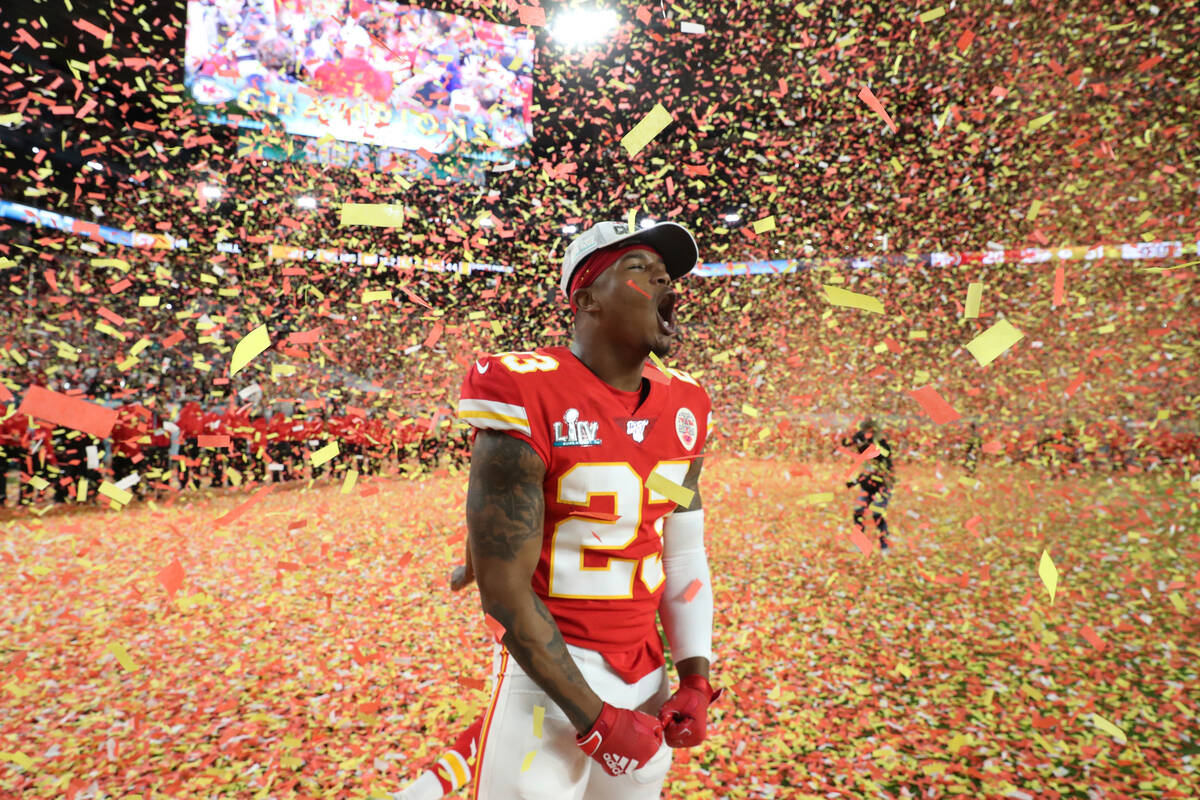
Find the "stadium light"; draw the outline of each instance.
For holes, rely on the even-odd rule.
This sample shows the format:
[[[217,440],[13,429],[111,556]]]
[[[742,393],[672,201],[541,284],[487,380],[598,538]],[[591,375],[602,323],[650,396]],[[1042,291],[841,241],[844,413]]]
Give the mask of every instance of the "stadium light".
[[[575,234],[578,230],[577,226],[572,224],[566,224],[562,226],[562,234]]]
[[[740,220],[740,215],[737,213],[726,213],[723,218],[725,222],[736,222]]]
[[[558,14],[548,28],[552,37],[566,48],[577,48],[600,42],[612,33],[619,26],[619,17],[612,9],[569,9]]]
[[[311,196],[302,196],[297,198],[296,202],[297,206],[303,209],[311,210],[317,208],[317,199]]]
[[[211,200],[219,199],[222,195],[221,187],[209,185],[203,185],[200,189],[200,193],[203,198]]]

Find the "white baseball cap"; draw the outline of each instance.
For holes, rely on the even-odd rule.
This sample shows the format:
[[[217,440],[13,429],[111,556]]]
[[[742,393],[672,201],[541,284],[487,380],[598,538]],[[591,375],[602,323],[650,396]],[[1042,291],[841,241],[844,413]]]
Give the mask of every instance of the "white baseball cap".
[[[594,252],[620,244],[633,244],[644,243],[654,249],[662,258],[672,279],[677,280],[692,270],[699,261],[699,248],[690,232],[684,226],[671,222],[660,222],[646,228],[631,231],[625,223],[614,221],[602,221],[585,230],[574,239],[567,248],[563,260],[560,286],[564,295],[568,295],[568,288],[573,274],[583,261]]]

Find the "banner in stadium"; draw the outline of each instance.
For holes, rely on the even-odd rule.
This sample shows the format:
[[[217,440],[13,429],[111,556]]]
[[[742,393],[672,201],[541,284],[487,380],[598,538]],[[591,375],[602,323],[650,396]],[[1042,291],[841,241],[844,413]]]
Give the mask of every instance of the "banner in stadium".
[[[975,263],[996,265],[1099,260],[1145,261],[1200,256],[1200,240],[1189,242],[1173,240],[1076,247],[1001,249],[958,253],[898,254],[871,257],[705,263],[697,265],[693,273],[700,277],[728,275],[778,275],[818,268],[840,268],[867,269],[918,265],[939,268]],[[189,249],[189,240],[175,238],[166,233],[156,234],[126,231],[84,221],[70,216],[0,199],[0,217],[87,236],[127,247],[146,248]],[[512,266],[473,262],[464,263],[371,253],[271,244],[266,248],[268,259],[312,262],[405,267],[438,272],[513,272]],[[217,252],[240,253],[258,248],[236,240],[215,242]]]
[[[376,148],[456,154],[489,159],[525,144],[531,136],[533,35],[525,29],[379,0],[189,0],[185,54],[185,86],[211,122],[247,129],[280,128],[286,133],[325,141],[341,141]],[[320,150],[309,153],[319,160]]]

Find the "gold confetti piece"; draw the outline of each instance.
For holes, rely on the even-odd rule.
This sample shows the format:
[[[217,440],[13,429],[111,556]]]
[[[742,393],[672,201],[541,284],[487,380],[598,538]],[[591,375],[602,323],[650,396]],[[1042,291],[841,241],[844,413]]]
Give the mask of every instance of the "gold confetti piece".
[[[674,502],[682,508],[688,508],[694,499],[694,491],[673,482],[656,472],[652,472],[645,483],[646,489],[657,493]]]
[[[1168,597],[1169,600],[1175,608],[1179,614],[1185,614],[1187,610],[1185,602],[1177,592],[1172,592]]]
[[[338,456],[340,451],[338,442],[335,440],[313,452],[310,457],[310,462],[313,467],[320,466]]]
[[[392,297],[391,290],[370,290],[363,292],[361,302],[365,304],[378,301],[390,301]]]
[[[133,497],[131,493],[106,480],[103,481],[98,489],[99,493],[120,504],[125,505],[129,503]]]
[[[1035,199],[1032,203],[1025,217],[1026,221],[1030,221],[1036,218],[1042,206],[1042,201],[1039,199]]]
[[[1027,124],[1026,131],[1027,133],[1035,131],[1049,123],[1055,117],[1055,112],[1050,112],[1032,120]]]
[[[866,295],[842,289],[829,284],[825,284],[826,298],[832,305],[859,309],[873,313],[884,314],[883,304],[877,299]]]
[[[271,338],[265,323],[252,330],[242,338],[235,347],[230,364],[229,377],[235,375],[255,358],[271,346]]]
[[[32,768],[34,763],[31,758],[19,752],[0,752],[0,759],[7,760],[27,770]]]
[[[146,296],[144,295],[139,297],[139,301],[138,304],[140,308],[149,308],[158,307],[160,299],[158,296]]]
[[[388,204],[364,204],[346,203],[341,206],[340,226],[355,225],[382,227],[397,227],[402,226],[404,219],[404,207],[400,205]]]
[[[834,494],[831,492],[810,493],[801,500],[803,505],[828,504],[834,500]]]
[[[979,314],[983,285],[981,282],[969,282],[964,314],[964,318],[969,319],[977,318]]]
[[[1104,732],[1117,739],[1122,743],[1127,742],[1127,737],[1124,731],[1119,727],[1099,714],[1092,712],[1092,721],[1095,726]]]
[[[747,404],[743,404],[741,408],[742,413],[748,416],[753,417],[758,417],[759,413],[757,409]]]
[[[115,267],[127,273],[132,267],[126,260],[118,258],[95,258],[91,260],[91,265],[97,267]]]
[[[539,705],[535,705],[533,711],[533,733],[536,738],[542,738],[543,734],[543,725],[545,712],[545,708]]]
[[[521,772],[525,772],[530,768],[537,751],[531,751],[525,755],[521,767]]]
[[[1046,587],[1050,595],[1050,601],[1053,605],[1059,576],[1059,573],[1050,556],[1048,551],[1044,550],[1041,556],[1038,568],[1038,573]]]
[[[11,113],[0,115],[0,125],[9,126],[9,127],[23,124],[24,118],[21,113],[15,112]]]
[[[634,157],[669,124],[673,121],[673,117],[660,103],[656,103],[649,113],[627,133],[622,138],[620,143],[626,150],[630,158]]]
[[[649,355],[651,360],[659,371],[669,378],[670,374],[668,368],[658,355],[652,352]]]
[[[109,643],[106,648],[108,652],[112,654],[121,666],[127,671],[134,671],[138,668],[129,655],[124,646],[118,643]]]
[[[753,222],[753,229],[754,233],[759,234],[771,231],[776,230],[775,216],[771,215]]]
[[[974,356],[981,366],[986,366],[1010,348],[1025,335],[1005,320],[1001,320],[985,331],[979,334],[966,345],[966,349]]]
[[[358,472],[352,469],[347,471],[340,492],[342,494],[348,494],[352,491],[356,484],[358,476]]]
[[[944,7],[940,6],[937,8],[921,13],[918,18],[921,23],[926,23],[940,18],[946,14]]]

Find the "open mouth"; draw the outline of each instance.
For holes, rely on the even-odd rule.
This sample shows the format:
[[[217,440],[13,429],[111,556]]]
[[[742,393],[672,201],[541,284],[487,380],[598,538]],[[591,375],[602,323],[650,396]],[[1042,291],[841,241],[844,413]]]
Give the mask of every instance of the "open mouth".
[[[678,331],[675,314],[675,307],[677,296],[673,291],[665,294],[659,301],[656,310],[658,324],[660,331],[669,336],[674,336]]]

